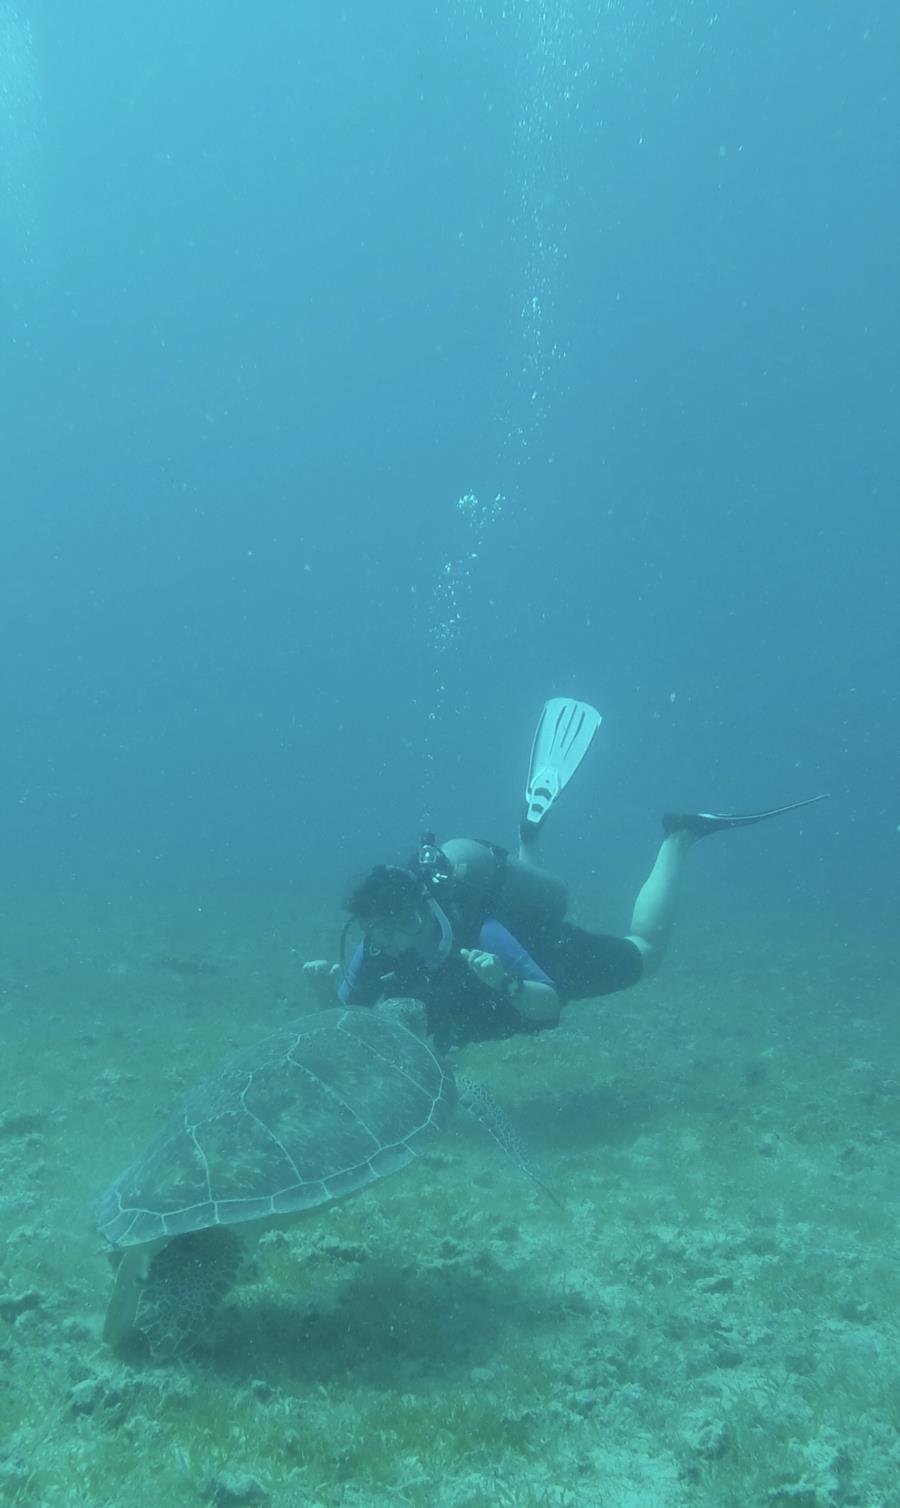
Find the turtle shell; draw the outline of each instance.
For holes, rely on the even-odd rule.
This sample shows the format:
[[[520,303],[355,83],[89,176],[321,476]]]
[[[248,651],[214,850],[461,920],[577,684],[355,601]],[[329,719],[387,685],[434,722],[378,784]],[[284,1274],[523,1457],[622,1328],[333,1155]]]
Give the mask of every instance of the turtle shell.
[[[421,1034],[411,1028],[409,1012],[342,1008],[309,1014],[233,1057],[189,1095],[140,1158],[119,1176],[100,1201],[97,1225],[114,1248],[137,1246],[212,1227],[279,1219],[337,1200],[408,1164],[447,1123],[457,1099],[453,1076]]]

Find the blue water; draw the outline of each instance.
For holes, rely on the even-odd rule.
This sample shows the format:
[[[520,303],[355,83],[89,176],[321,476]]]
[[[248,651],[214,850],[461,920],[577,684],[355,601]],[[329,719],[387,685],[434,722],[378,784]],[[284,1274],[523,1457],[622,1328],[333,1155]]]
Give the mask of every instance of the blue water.
[[[403,856],[423,827],[513,839],[532,726],[545,696],[578,694],[603,710],[604,730],[550,834],[553,857],[579,886],[615,898],[608,925],[619,928],[652,857],[665,807],[752,808],[831,791],[832,802],[698,854],[691,907],[719,914],[844,928],[889,927],[896,913],[898,689],[898,340],[900,11],[891,3],[622,4],[353,0],[337,5],[1,0],[0,15],[2,429],[0,590],[2,889],[38,897],[283,897],[337,904],[347,877],[376,859]]]

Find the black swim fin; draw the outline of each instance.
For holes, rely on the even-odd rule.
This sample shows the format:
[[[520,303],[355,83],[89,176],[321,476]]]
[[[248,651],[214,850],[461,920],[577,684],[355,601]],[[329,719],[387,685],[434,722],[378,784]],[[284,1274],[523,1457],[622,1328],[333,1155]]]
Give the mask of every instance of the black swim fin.
[[[668,813],[663,816],[662,825],[667,836],[684,830],[700,837],[728,829],[746,827],[829,798],[828,792],[776,808],[753,813],[740,814],[684,813]]]

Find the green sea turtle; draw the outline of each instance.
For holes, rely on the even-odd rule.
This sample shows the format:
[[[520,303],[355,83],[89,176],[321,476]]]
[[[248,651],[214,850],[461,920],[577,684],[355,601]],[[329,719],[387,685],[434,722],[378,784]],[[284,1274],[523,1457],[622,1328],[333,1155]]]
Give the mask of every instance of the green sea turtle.
[[[236,1055],[192,1091],[143,1154],[117,1178],[99,1202],[98,1225],[117,1270],[103,1336],[116,1349],[140,1340],[158,1360],[186,1351],[201,1338],[220,1303],[236,1279],[248,1246],[262,1231],[294,1222],[302,1213],[344,1197],[405,1166],[430,1146],[458,1103],[474,1115],[518,1166],[540,1183],[505,1116],[481,1087],[456,1078],[425,1037],[425,1009],[416,1001],[394,999],[376,1010],[340,1008],[309,1014]]]

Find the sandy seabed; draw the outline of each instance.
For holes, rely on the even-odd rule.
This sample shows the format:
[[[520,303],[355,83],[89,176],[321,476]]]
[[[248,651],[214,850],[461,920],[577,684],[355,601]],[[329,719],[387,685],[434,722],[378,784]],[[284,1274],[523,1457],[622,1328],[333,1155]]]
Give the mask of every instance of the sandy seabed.
[[[570,1007],[556,1032],[468,1049],[456,1062],[505,1106],[564,1206],[562,1212],[488,1142],[459,1121],[421,1161],[380,1184],[262,1240],[245,1282],[228,1298],[203,1348],[175,1365],[124,1364],[100,1339],[111,1271],[91,1223],[91,1204],[114,1175],[138,1154],[181,1095],[228,1054],[312,1007],[298,965],[335,922],[257,901],[212,914],[130,905],[7,913],[0,952],[0,1500],[11,1508],[272,1504],[272,1508],[520,1508],[900,1508],[900,1025],[898,960],[887,939],[759,935],[682,941],[663,974],[623,996]]]

